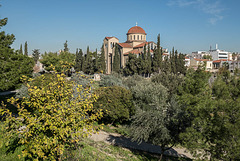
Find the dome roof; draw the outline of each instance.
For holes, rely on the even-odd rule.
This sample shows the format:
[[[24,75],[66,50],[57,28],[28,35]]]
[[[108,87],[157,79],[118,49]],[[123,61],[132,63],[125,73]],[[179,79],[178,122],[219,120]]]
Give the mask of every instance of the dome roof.
[[[142,30],[142,28],[138,26],[135,26],[129,29],[127,34],[146,34],[144,30],[143,28]]]

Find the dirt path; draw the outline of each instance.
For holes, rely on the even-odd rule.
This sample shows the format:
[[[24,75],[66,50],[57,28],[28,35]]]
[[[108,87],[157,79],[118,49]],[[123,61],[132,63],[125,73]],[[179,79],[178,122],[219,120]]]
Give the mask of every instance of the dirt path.
[[[139,144],[136,142],[131,141],[131,139],[123,136],[119,134],[113,133],[109,133],[102,131],[100,131],[99,134],[94,134],[89,138],[95,141],[104,141],[105,143],[114,145],[121,146],[125,148],[127,148],[139,150],[145,151],[153,153],[161,154],[161,151],[159,146],[157,146],[147,143],[143,142],[140,144]],[[184,157],[193,158],[191,154],[188,152],[186,152],[186,149],[182,148],[176,148],[174,147],[165,152],[164,154],[177,157]]]

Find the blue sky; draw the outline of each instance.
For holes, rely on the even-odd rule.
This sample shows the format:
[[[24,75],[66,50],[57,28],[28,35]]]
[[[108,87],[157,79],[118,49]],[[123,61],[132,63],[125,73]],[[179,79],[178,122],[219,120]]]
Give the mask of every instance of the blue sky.
[[[30,54],[33,49],[40,49],[40,53],[51,51],[57,51],[63,48],[63,43],[67,40],[71,52],[75,53],[77,47],[85,50],[89,44],[91,50],[100,49],[105,36],[116,36],[122,42],[126,41],[126,32],[138,22],[138,26],[141,26],[147,32],[147,40],[156,42],[157,34],[161,34],[161,46],[170,49],[174,46],[179,52],[188,53],[199,50],[209,50],[210,45],[214,47],[217,42],[220,49],[236,52],[240,52],[240,0],[148,0],[123,0],[119,1],[107,0],[0,0],[0,18],[8,17],[8,24],[1,29],[7,32],[15,35],[16,39],[12,47],[18,49],[27,40]]]

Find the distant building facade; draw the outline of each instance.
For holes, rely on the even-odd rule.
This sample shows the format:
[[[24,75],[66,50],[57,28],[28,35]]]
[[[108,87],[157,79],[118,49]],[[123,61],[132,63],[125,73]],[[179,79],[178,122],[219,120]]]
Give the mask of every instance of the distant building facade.
[[[124,68],[128,59],[128,56],[130,53],[135,54],[138,56],[142,54],[144,50],[144,46],[146,45],[146,48],[147,50],[149,45],[150,49],[150,53],[153,54],[153,50],[155,49],[157,45],[155,42],[151,41],[148,42],[147,39],[147,33],[140,27],[136,25],[128,30],[127,34],[127,41],[122,43],[119,43],[119,39],[115,37],[105,37],[103,41],[103,45],[105,54],[106,70],[106,74],[110,74],[112,70],[113,59],[115,54],[115,47],[117,46],[119,54],[120,54],[120,64],[121,68]],[[163,49],[163,51],[166,55],[168,53],[166,49]]]

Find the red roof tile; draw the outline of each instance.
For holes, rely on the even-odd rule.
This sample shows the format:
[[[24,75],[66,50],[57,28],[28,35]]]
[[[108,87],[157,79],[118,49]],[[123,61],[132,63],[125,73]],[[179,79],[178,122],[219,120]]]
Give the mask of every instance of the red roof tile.
[[[117,39],[119,38],[113,37],[104,37],[108,40],[112,38],[116,38]]]
[[[133,49],[135,50],[132,50],[128,52],[124,53],[124,55],[127,55],[131,53],[134,54],[140,54],[141,52],[137,49]]]
[[[198,59],[194,58],[194,60],[199,61],[210,61],[212,60],[206,59]]]
[[[142,34],[146,34],[144,30],[143,28],[142,30],[142,28],[138,26],[135,26],[129,29],[127,34],[134,34],[138,33]]]
[[[132,48],[132,45],[129,43],[118,43],[121,47],[126,48]]]
[[[145,43],[147,46],[148,42],[144,42],[138,45],[134,46],[134,48],[137,48],[144,47]]]

